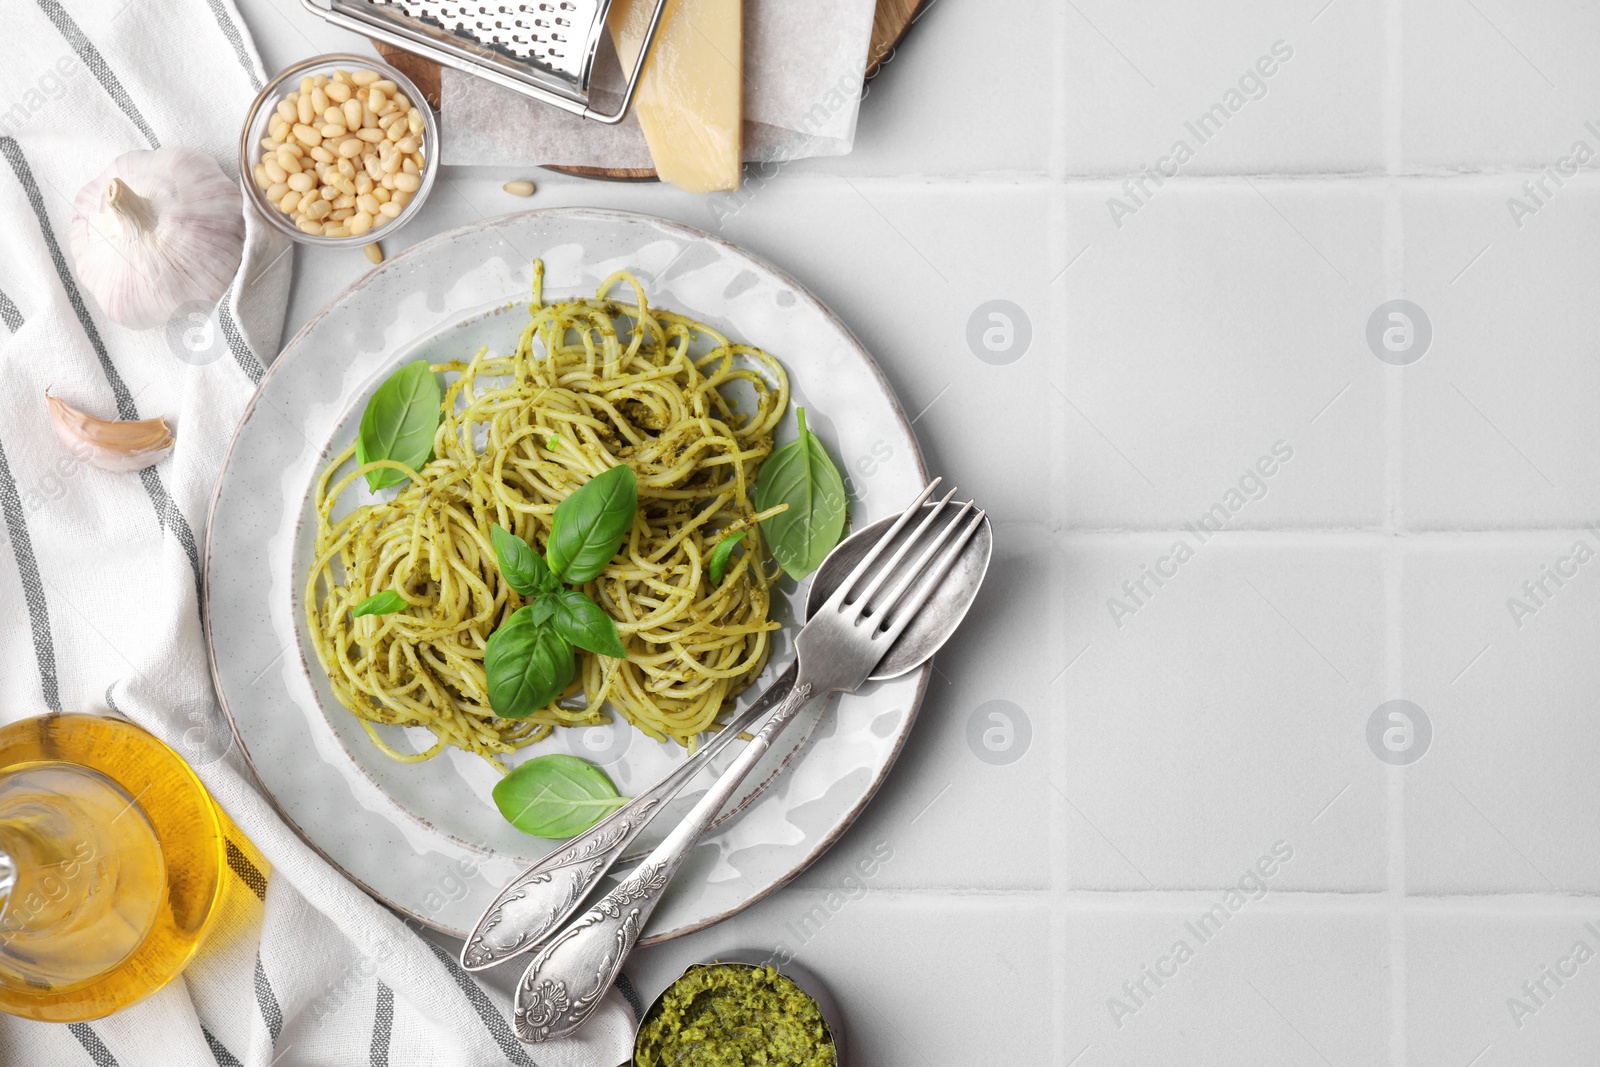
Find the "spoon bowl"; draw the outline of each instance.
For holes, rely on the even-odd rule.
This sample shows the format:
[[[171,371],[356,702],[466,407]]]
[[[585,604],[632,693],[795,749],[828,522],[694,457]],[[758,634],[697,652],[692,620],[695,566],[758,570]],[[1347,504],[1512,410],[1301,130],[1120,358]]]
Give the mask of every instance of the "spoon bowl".
[[[977,596],[992,555],[992,529],[986,516],[939,587],[870,674],[870,680],[879,681],[896,678],[921,666],[935,654],[960,624]],[[840,584],[894,525],[898,516],[888,516],[850,535],[829,554],[813,578],[807,597],[807,617],[815,613]],[[890,556],[912,534],[909,526],[899,531],[883,556]],[[924,512],[938,506],[931,502],[923,505]]]

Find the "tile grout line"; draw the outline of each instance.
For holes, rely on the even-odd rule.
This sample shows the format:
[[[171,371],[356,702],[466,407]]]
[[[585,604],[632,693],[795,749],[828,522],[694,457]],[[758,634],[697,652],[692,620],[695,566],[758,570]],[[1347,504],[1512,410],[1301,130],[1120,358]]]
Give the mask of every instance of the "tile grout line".
[[[1383,550],[1385,641],[1385,700],[1404,695],[1403,629],[1403,548],[1398,534],[1404,529],[1404,391],[1400,368],[1385,367],[1385,529],[1389,542]],[[1407,982],[1405,828],[1405,767],[1389,765],[1386,769],[1387,803],[1387,871],[1386,916],[1389,946],[1389,993],[1390,1019],[1388,1058],[1391,1067],[1406,1067],[1408,1060],[1407,1035]],[[1404,168],[1404,0],[1389,0],[1386,6],[1385,131],[1386,180],[1383,249],[1386,299],[1405,292],[1405,231],[1399,177]]]
[[[1064,797],[1051,788],[1049,798],[1049,821],[1053,831],[1049,845],[1051,889],[1047,914],[1049,977],[1052,1004],[1067,1005],[1067,910],[1060,891],[1069,885],[1068,815]],[[1065,76],[1068,60],[1068,10],[1065,4],[1052,5],[1054,20],[1054,91],[1051,98],[1052,142],[1046,165],[1052,180],[1065,175],[1069,155],[1065,129],[1070,102]],[[1066,195],[1059,193],[1048,197],[1046,246],[1049,263],[1068,262],[1070,239]],[[1061,326],[1063,365],[1067,362],[1066,340],[1071,284],[1051,284],[1045,291],[1052,319]],[[1064,1063],[1068,1055],[1069,1021],[1065,1008],[1052,1012],[1049,1027],[1052,1063]],[[1066,714],[1050,714],[1051,726],[1046,742],[1052,755],[1065,754],[1068,726]],[[1063,462],[1066,449],[1051,449],[1051,463]],[[1045,695],[1046,707],[1055,712],[1048,689]],[[1065,633],[1055,635],[1065,651]],[[1064,757],[1051,761],[1065,767]],[[1063,366],[1063,381],[1068,380]]]

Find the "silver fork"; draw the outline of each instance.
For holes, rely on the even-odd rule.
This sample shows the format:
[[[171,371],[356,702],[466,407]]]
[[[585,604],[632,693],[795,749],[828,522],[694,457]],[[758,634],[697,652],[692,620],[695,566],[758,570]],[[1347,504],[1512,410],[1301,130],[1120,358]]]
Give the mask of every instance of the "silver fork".
[[[517,983],[513,1020],[519,1038],[532,1043],[568,1036],[582,1025],[611,987],[668,884],[710,824],[789,722],[814,698],[859,687],[939,585],[985,517],[970,501],[946,514],[953,491],[931,509],[921,507],[935,488],[930,484],[844,580],[795,637],[798,674],[792,688],[748,744],[677,827],[623,881],[545,944]],[[921,511],[923,520],[881,567],[873,567],[897,535]]]

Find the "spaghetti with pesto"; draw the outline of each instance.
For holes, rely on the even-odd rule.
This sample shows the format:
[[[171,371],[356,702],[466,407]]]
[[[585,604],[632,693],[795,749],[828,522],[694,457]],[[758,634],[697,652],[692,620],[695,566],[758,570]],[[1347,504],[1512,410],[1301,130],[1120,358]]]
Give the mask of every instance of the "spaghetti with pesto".
[[[357,463],[355,442],[331,459],[315,485],[316,535],[304,596],[308,632],[337,699],[360,719],[376,746],[398,761],[423,761],[452,746],[478,754],[503,770],[499,757],[550,735],[553,727],[604,723],[608,707],[650,736],[691,747],[760,672],[770,652],[772,576],[764,572],[758,514],[751,503],[755,477],[788,404],[788,377],[776,359],[683,315],[651,306],[637,278],[618,271],[592,297],[545,303],[542,264],[535,262],[531,316],[510,356],[477,355],[431,366],[448,375],[431,459],[416,470],[391,460]],[[619,464],[632,468],[638,483],[638,510],[618,553],[585,591],[614,619],[629,658],[614,659],[579,650],[577,677],[564,696],[525,719],[498,718],[490,707],[484,664],[486,640],[525,601],[502,579],[490,539],[496,522],[543,552],[556,505],[590,479]],[[334,518],[339,497],[368,471],[388,467],[408,476],[391,500],[376,500]],[[380,724],[425,727],[436,741],[418,754],[397,751],[375,728]],[[745,538],[719,584],[711,583],[707,563],[717,541],[742,531]],[[403,594],[408,606],[394,614],[352,617],[352,608],[385,589]]]

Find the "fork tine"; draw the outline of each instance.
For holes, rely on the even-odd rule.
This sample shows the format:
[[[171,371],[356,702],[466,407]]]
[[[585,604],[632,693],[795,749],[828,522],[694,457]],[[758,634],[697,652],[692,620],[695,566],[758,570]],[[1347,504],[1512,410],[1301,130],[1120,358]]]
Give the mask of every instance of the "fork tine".
[[[969,511],[973,510],[973,502],[969,500],[962,504],[954,516],[942,527],[929,544],[919,547],[919,555],[913,560],[900,566],[891,576],[896,580],[878,604],[874,606],[873,616],[878,620],[880,626],[891,610],[911,587],[937,554],[940,548]],[[883,573],[888,574],[888,568]]]
[[[837,611],[845,596],[849,594],[898,533],[931,495],[943,480],[936,476],[919,494],[910,506],[901,513],[884,536],[879,538],[866,555],[842,580],[820,610]]]
[[[919,524],[854,600],[854,616],[859,617],[868,613],[872,599],[887,580],[897,574],[903,560],[924,534],[954,496],[957,489],[953,488],[930,510],[928,510]],[[877,543],[884,544],[890,539],[886,536]]]
[[[968,521],[960,533],[930,567],[929,562],[949,535],[962,521],[962,515],[973,504],[970,500],[916,563],[895,590],[889,603],[883,610],[881,617],[887,617],[888,613],[896,608],[902,596],[921,577],[921,583],[902,608],[896,611],[895,618],[885,629],[884,639],[893,642],[927,602],[985,520],[986,512],[980,509]]]

